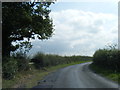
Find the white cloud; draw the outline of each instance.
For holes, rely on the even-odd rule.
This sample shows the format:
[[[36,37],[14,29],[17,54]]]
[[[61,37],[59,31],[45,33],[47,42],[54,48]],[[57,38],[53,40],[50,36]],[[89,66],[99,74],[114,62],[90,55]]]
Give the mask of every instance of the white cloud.
[[[116,16],[112,14],[99,13],[87,12],[79,10],[74,10],[70,9],[68,10],[64,10],[57,12],[51,12],[50,16],[52,17],[54,25],[55,25],[55,35],[49,40],[41,42],[40,40],[39,44],[40,42],[40,49],[39,51],[41,51],[49,53],[54,53],[62,55],[80,54],[83,55],[92,55],[96,49],[103,47],[107,44],[110,43],[117,43],[117,22],[117,16]],[[38,45],[38,41],[34,41],[33,44]],[[38,50],[38,46],[37,49]]]

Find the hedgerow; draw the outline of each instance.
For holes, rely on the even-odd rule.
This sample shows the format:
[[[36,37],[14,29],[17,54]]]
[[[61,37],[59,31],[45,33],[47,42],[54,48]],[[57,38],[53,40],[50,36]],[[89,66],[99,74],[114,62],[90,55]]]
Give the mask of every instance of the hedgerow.
[[[120,50],[119,50],[115,48],[107,48],[105,49],[100,49],[95,52],[93,56],[93,64],[103,68],[105,68],[108,69],[106,68],[111,69],[116,71],[120,71]]]
[[[43,67],[50,66],[55,66],[61,64],[67,64],[72,62],[76,62],[84,60],[92,60],[92,58],[87,56],[61,56],[57,55],[47,54],[40,53],[38,52],[33,58],[31,61],[34,62],[35,67],[39,69]]]

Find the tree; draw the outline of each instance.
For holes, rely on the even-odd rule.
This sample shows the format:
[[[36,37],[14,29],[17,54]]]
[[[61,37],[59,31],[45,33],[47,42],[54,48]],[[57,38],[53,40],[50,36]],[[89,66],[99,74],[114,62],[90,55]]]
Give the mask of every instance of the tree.
[[[13,45],[12,42],[23,41],[26,37],[27,39],[28,44],[30,41],[30,39],[35,39],[35,37],[36,37],[41,40],[45,39],[49,39],[52,35],[54,28],[53,30],[53,26],[52,19],[50,19],[49,14],[51,10],[50,11],[49,7],[51,4],[51,2],[8,2],[3,2],[2,5],[2,38],[3,42],[2,43],[2,51],[3,56],[10,56],[10,52],[13,51],[17,50],[20,46],[20,43],[16,45]],[[21,44],[24,45],[26,44]]]

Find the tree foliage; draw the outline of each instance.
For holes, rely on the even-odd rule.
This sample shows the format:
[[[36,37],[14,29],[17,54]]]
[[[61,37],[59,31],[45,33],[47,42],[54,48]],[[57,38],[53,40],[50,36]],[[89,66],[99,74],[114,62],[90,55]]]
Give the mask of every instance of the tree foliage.
[[[52,19],[50,19],[49,14],[50,13],[49,6],[52,4],[49,2],[16,2],[3,2],[2,5],[2,32],[3,38],[2,36],[3,42],[2,44],[3,48],[3,56],[10,56],[10,51],[14,51],[20,47],[20,45],[28,45],[28,44],[30,41],[30,39],[35,39],[36,36],[39,40],[47,39],[52,36],[53,30],[54,30],[53,27]],[[13,45],[12,42],[21,41],[23,41],[26,37],[27,39],[26,43],[22,44],[20,43],[16,45]]]

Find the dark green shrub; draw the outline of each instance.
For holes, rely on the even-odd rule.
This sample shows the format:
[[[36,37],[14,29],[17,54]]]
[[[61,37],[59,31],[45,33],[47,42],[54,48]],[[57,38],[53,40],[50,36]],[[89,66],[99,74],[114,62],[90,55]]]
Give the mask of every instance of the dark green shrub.
[[[29,60],[25,59],[17,59],[18,71],[24,71],[29,70],[30,66],[29,68]]]
[[[109,53],[108,54],[109,51],[105,49],[101,50],[103,49],[98,49],[100,50],[97,50],[93,56],[94,57],[93,60],[94,63],[99,66],[104,66],[105,67],[107,63],[108,59]]]
[[[116,49],[112,50],[111,50],[109,54],[109,67],[112,69],[116,69],[114,70],[120,71],[120,51]]]
[[[28,59],[26,54],[21,51],[22,52],[18,52],[12,55],[13,58],[17,59],[18,72],[19,71],[24,71],[29,69],[29,59]]]
[[[93,56],[93,64],[104,68],[111,69],[116,71],[120,71],[120,50],[119,50],[115,48],[109,48],[105,49],[100,49],[95,52]]]
[[[2,74],[3,78],[8,79],[12,79],[15,75],[18,70],[17,61],[16,59],[10,58],[3,58],[2,69],[3,74],[2,72]]]
[[[44,54],[39,52],[33,57],[34,58],[30,61],[34,62],[34,64],[37,69],[39,69],[44,66],[43,60],[44,58]]]

